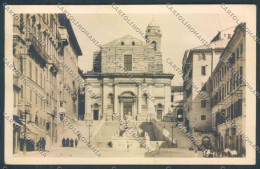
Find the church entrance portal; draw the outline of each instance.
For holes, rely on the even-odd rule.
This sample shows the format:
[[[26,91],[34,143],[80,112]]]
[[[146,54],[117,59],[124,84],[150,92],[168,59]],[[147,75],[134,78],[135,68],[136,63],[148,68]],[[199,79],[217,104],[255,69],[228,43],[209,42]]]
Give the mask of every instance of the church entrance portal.
[[[124,119],[126,119],[126,116],[131,116],[132,118],[132,102],[124,102],[123,105],[123,109]]]

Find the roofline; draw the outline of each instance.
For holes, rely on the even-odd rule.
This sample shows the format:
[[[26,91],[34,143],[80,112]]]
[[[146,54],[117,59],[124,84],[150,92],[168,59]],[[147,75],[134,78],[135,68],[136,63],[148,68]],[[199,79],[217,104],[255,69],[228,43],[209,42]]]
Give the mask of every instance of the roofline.
[[[230,47],[231,43],[233,43],[233,40],[236,35],[236,34],[242,25],[247,24],[244,22],[242,23],[241,23],[238,25],[236,27],[234,31],[234,33],[228,43],[226,47],[222,53],[219,58],[221,58],[219,60],[221,59],[226,52],[229,47]],[[218,68],[220,66],[221,62],[219,61],[215,68],[212,73],[212,75],[215,74],[216,70],[217,72],[216,68]]]
[[[83,74],[83,78],[85,79],[90,78],[112,78],[110,77],[115,78],[125,78],[129,76],[126,76],[126,73],[100,73],[94,72],[91,72]],[[173,79],[174,75],[175,74],[159,73],[161,74],[155,73],[157,74],[151,73],[131,73],[132,77],[141,78],[166,78]]]
[[[64,25],[67,29],[69,34],[69,38],[74,42],[73,45],[72,45],[76,52],[78,56],[82,56],[82,52],[76,37],[70,21],[66,16],[65,14],[61,13],[60,14],[59,12],[58,17],[60,21],[60,23],[63,23],[63,27]]]

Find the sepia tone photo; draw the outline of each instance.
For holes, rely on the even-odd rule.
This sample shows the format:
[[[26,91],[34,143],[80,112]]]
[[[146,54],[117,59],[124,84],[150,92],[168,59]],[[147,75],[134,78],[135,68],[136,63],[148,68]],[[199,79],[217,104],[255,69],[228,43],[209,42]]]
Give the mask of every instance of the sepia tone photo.
[[[260,41],[256,35],[255,14],[256,8],[252,5],[198,5],[190,6],[169,4],[161,5],[120,5],[116,4],[95,6],[73,6],[60,3],[56,5],[21,6],[4,4],[6,19],[5,23],[6,41],[4,62],[5,66],[5,161],[10,164],[255,164],[255,155],[260,149],[256,144],[255,136],[256,122],[255,98],[260,96],[255,86],[256,44]]]

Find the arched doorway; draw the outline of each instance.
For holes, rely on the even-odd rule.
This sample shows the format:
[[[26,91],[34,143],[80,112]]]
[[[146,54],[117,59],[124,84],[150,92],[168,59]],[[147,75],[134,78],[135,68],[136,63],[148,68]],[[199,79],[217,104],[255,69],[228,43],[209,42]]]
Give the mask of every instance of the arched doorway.
[[[99,120],[99,106],[96,102],[93,106],[93,120]]]
[[[180,108],[177,112],[177,120],[180,122],[184,121],[183,120],[183,110],[181,109]]]
[[[207,136],[206,136],[202,138],[202,146],[206,148],[207,149],[211,148],[211,141],[209,137]]]
[[[129,118],[134,120],[135,118],[136,120],[136,115],[135,111],[136,112],[135,108],[136,96],[133,92],[129,91],[126,91],[119,95],[120,111],[120,113],[121,119],[122,117],[125,121],[128,117],[129,120]]]

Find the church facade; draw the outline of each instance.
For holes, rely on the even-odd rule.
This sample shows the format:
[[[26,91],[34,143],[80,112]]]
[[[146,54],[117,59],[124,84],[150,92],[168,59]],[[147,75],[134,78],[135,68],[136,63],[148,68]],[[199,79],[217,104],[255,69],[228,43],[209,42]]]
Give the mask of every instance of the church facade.
[[[148,24],[146,31],[146,42],[129,35],[117,39],[102,46],[100,50],[94,53],[93,60],[93,70],[84,74],[84,78],[87,85],[91,87],[92,92],[100,99],[92,96],[89,92],[85,92],[85,120],[100,120],[104,118],[107,120],[113,120],[113,113],[117,114],[122,119],[126,119],[128,117],[135,121],[148,121],[152,119],[162,120],[163,116],[167,114],[171,105],[171,81],[173,78],[173,74],[169,74],[163,73],[163,68],[161,48],[161,39],[162,35],[160,31],[160,27],[154,19]]]

